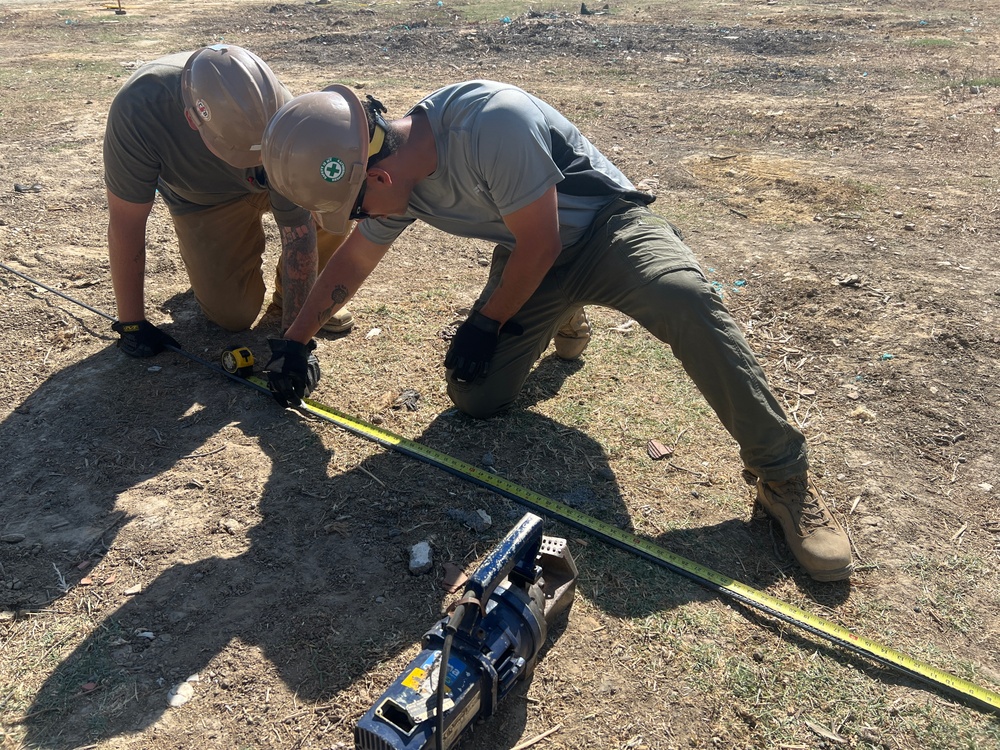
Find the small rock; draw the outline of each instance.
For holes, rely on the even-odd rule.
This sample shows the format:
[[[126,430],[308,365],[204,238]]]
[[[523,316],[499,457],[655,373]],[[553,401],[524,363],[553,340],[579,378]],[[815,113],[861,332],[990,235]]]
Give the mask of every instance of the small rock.
[[[168,693],[168,705],[172,707],[176,707],[186,704],[194,695],[194,689],[192,684],[185,681],[173,687]]]
[[[903,218],[904,214],[902,211],[893,211],[893,217],[898,219]]]
[[[476,531],[483,531],[489,529],[492,524],[492,517],[483,509],[478,509],[475,511],[475,515],[479,520],[479,525],[476,527]]]
[[[495,466],[495,458],[491,452],[486,452],[488,453],[484,454],[481,460],[481,465],[485,468],[490,469]]]
[[[421,575],[425,574],[431,570],[433,566],[431,545],[428,542],[425,541],[414,544],[410,551],[409,570],[412,575]]]
[[[238,520],[228,518],[219,520],[219,528],[230,534],[235,534],[242,529],[242,525]]]
[[[6,534],[0,537],[0,542],[11,544],[15,544],[19,543],[25,539],[25,535],[21,534],[14,533],[12,534]]]
[[[869,410],[863,407],[858,407],[849,414],[851,418],[856,419],[864,423],[874,422],[876,418],[875,414]]]
[[[916,229],[916,225],[913,223],[906,223],[904,226],[904,230],[909,231],[913,231]]]
[[[452,519],[468,527],[476,533],[480,533],[489,529],[492,524],[492,518],[485,510],[481,509],[472,512],[468,512],[457,509],[447,509],[446,514]]]

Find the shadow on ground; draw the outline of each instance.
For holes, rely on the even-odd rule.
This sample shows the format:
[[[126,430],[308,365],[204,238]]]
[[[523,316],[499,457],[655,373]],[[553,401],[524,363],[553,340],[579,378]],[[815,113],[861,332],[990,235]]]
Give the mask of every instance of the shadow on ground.
[[[0,426],[0,442],[12,446],[3,459],[10,486],[20,488],[2,502],[6,533],[19,528],[25,536],[16,553],[5,551],[4,570],[23,584],[5,592],[4,608],[24,612],[51,605],[61,594],[54,567],[71,588],[110,551],[127,523],[130,543],[139,535],[147,541],[146,566],[164,568],[137,594],[100,619],[98,628],[49,675],[26,715],[26,746],[64,749],[144,730],[165,717],[168,689],[192,675],[201,675],[194,699],[238,703],[259,691],[255,673],[233,656],[231,645],[263,655],[301,702],[324,705],[325,719],[334,723],[365,709],[344,698],[379,665],[413,646],[438,617],[445,591],[439,586],[440,564],[431,576],[415,578],[407,573],[407,551],[414,542],[432,537],[439,562],[454,560],[467,568],[492,547],[525,512],[525,508],[395,452],[378,452],[347,471],[330,470],[333,454],[321,434],[328,427],[283,411],[261,393],[228,385],[202,367],[171,354],[154,361],[125,360],[110,347],[53,376]],[[477,465],[487,451],[503,457],[495,469],[534,490],[628,530],[631,525],[616,482],[597,443],[584,433],[523,410],[482,423],[450,410],[438,416],[416,440]],[[580,594],[615,616],[639,617],[715,596],[623,551],[581,552]],[[668,532],[654,541],[709,567],[735,575],[748,558],[768,556],[742,522],[735,520],[708,527]],[[542,363],[521,406],[554,393],[576,366]],[[522,701],[511,701],[502,737],[490,736],[491,747],[510,747],[519,740],[525,723]],[[571,480],[537,447],[557,442],[563,454],[588,457],[586,473],[574,468]],[[460,522],[454,513],[483,507],[493,516],[493,528],[478,534]],[[753,585],[772,583],[774,565],[759,563]],[[547,521],[546,534],[571,537],[580,533]],[[242,465],[240,447],[261,466]]]

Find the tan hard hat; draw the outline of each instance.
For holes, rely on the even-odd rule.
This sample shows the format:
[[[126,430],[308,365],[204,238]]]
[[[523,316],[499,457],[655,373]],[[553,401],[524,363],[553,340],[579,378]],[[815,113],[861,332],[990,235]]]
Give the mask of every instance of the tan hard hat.
[[[261,136],[269,120],[280,107],[292,98],[290,93],[281,83],[266,63],[251,52],[235,45],[218,44],[202,48],[191,55],[183,69],[181,87],[184,106],[192,123],[196,124],[203,139],[211,151],[234,167],[249,168],[260,164]]]
[[[369,153],[368,120],[362,103],[353,91],[343,85],[333,85],[319,92],[308,93],[294,98],[280,109],[267,126],[262,141],[262,158],[270,185],[287,198],[316,214],[317,221],[326,230],[335,234],[346,234],[350,220],[350,214],[365,179]]]

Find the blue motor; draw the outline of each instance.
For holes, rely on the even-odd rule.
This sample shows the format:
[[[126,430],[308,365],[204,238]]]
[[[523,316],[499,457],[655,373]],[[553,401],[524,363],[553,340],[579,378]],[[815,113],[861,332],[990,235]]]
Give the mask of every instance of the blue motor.
[[[564,540],[542,536],[542,518],[528,512],[471,575],[463,595],[450,612],[424,635],[420,653],[359,721],[355,731],[355,750],[449,750],[471,722],[491,716],[503,698],[519,680],[530,677],[552,621],[571,606],[578,572]],[[448,666],[442,683],[442,662]]]

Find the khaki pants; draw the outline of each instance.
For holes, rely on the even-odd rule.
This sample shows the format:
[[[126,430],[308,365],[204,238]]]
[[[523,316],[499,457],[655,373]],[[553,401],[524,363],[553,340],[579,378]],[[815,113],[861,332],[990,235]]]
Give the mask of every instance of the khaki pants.
[[[523,328],[523,335],[502,335],[487,376],[468,383],[455,383],[448,377],[448,394],[460,409],[471,416],[486,418],[512,405],[536,360],[542,355],[567,312],[584,304],[610,307],[627,314],[668,345],[737,443],[745,466],[765,481],[781,481],[807,470],[807,448],[802,433],[788,421],[742,333],[705,276],[691,251],[679,238],[668,222],[646,208],[624,200],[617,200],[596,219],[591,235],[563,252],[538,289],[512,320]],[[483,305],[499,282],[510,251],[502,247],[495,248],[489,280],[475,307]]]
[[[262,268],[265,249],[265,235],[261,220],[263,214],[270,211],[268,193],[257,193],[225,204],[186,214],[171,216],[178,239],[180,251],[197,301],[209,319],[227,330],[237,331],[249,328],[260,314],[265,292]],[[346,237],[328,233],[317,228],[318,270],[320,271]],[[280,259],[275,280],[274,300],[281,305]]]

